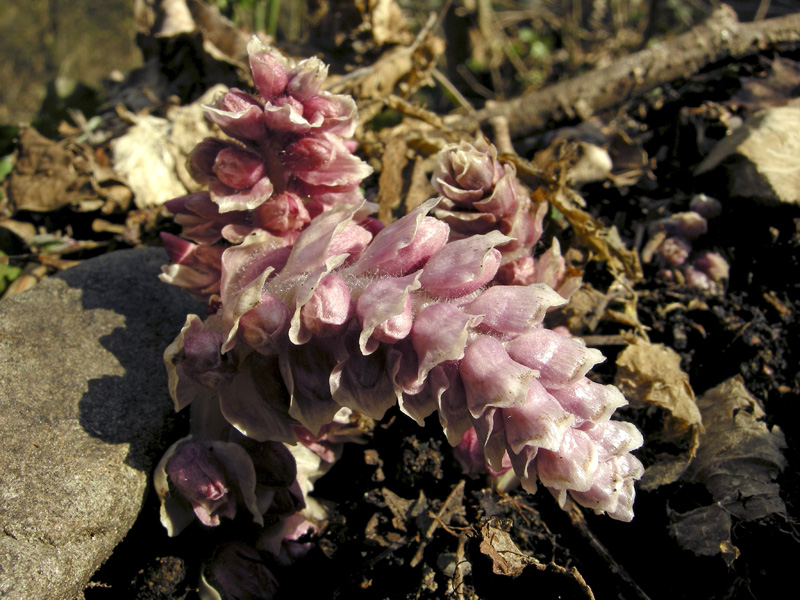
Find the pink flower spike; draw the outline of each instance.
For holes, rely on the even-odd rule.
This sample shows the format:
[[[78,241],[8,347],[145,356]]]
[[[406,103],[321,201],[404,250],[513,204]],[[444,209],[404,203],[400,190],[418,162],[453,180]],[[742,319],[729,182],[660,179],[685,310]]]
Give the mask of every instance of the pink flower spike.
[[[487,335],[478,335],[466,349],[459,371],[464,384],[469,410],[473,418],[477,419],[490,407],[502,408],[515,406],[520,407],[525,404],[530,387],[530,382],[538,375],[535,371],[512,360],[499,340]]]
[[[440,298],[456,298],[472,293],[491,281],[500,265],[501,255],[494,247],[510,239],[496,231],[494,231],[482,236],[475,236],[449,243],[430,258],[424,266],[420,281],[427,293]]]

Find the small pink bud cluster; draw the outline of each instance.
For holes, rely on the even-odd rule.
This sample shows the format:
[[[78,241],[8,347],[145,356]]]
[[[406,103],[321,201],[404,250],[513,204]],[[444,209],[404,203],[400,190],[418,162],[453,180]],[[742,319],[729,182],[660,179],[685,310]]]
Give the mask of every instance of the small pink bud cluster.
[[[320,89],[327,76],[327,66],[315,57],[295,63],[254,37],[247,46],[251,69],[258,96],[234,88],[223,95],[214,106],[206,106],[208,116],[230,139],[207,138],[194,149],[189,160],[189,171],[197,182],[208,189],[165,203],[183,229],[184,240],[164,233],[165,245],[173,263],[165,269],[164,279],[185,288],[198,298],[207,298],[218,291],[220,249],[213,245],[221,239],[238,245],[253,231],[264,231],[276,237],[274,244],[290,245],[314,216],[340,203],[359,203],[363,198],[359,185],[373,170],[353,153],[354,144],[346,139],[353,135],[357,122],[357,107],[350,96],[331,94]]]
[[[592,383],[585,374],[604,357],[577,340],[541,327],[546,310],[565,301],[547,285],[490,286],[504,260],[499,248],[511,240],[495,230],[450,241],[450,226],[426,214],[440,202],[432,199],[375,234],[364,227],[359,206],[341,205],[319,215],[300,233],[288,254],[271,248],[269,236],[257,232],[223,253],[219,304],[205,322],[191,314],[184,329],[165,355],[176,407],[214,397],[225,419],[244,435],[259,441],[297,442],[298,425],[317,437],[343,407],[379,419],[394,404],[419,423],[436,411],[448,439],[455,447],[471,428],[490,467],[498,472],[510,463],[526,490],[535,491],[537,479],[563,501],[568,493],[579,503],[622,520],[632,519],[633,483],[643,474],[640,462],[629,453],[643,442],[635,427],[609,418],[626,401],[615,387]]]
[[[653,222],[650,227],[651,240],[645,250],[644,256],[654,255],[657,263],[661,268],[661,274],[670,280],[677,279],[702,290],[711,291],[718,290],[729,277],[729,265],[719,252],[707,250],[697,252],[692,245],[708,231],[708,220],[718,216],[722,210],[719,201],[699,193],[691,202],[689,211],[677,213]]]
[[[501,163],[498,159],[497,149],[480,135],[473,144],[464,141],[446,146],[439,152],[432,179],[433,186],[444,198],[435,211],[436,217],[446,222],[451,228],[451,238],[456,239],[470,235],[498,231],[513,239],[499,247],[503,257],[496,279],[500,283],[511,285],[526,285],[532,283],[546,283],[567,297],[581,284],[579,278],[566,278],[566,266],[557,241],[536,260],[533,256],[533,249],[543,234],[542,223],[549,205],[545,202],[533,203],[518,180],[513,163]]]

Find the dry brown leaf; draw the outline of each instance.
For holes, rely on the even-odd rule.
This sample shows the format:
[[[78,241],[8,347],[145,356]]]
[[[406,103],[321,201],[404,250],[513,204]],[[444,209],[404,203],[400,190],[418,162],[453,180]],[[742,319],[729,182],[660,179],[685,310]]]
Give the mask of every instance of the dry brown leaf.
[[[689,482],[703,484],[711,494],[714,504],[681,514],[673,513],[671,531],[682,547],[702,555],[721,555],[729,566],[738,555],[738,551],[730,540],[732,516],[747,521],[760,520],[773,514],[786,515],[786,507],[779,494],[779,486],[774,480],[787,463],[782,451],[786,446],[784,435],[776,425],[770,429],[763,421],[765,414],[758,401],[748,392],[741,378],[737,376],[706,392],[698,402],[705,426],[696,455],[686,472],[684,479]]]
[[[377,198],[379,206],[378,219],[387,226],[393,219],[392,212],[400,205],[403,189],[403,171],[408,161],[406,156],[407,146],[405,141],[402,137],[396,136],[389,139],[386,143],[382,159],[382,167],[379,179],[379,190]]]
[[[733,544],[731,540],[731,516],[727,511],[718,505],[712,505],[692,510],[682,514],[671,512],[670,517],[672,521],[670,532],[679,542],[682,548],[702,556],[712,556],[720,554],[729,567],[739,555],[739,550]]]
[[[493,572],[501,575],[518,576],[531,561],[529,557],[524,554],[509,536],[508,529],[501,520],[492,517],[482,524],[480,532],[482,536],[480,544],[480,551],[492,560]]]
[[[703,423],[688,376],[680,367],[680,356],[671,349],[661,344],[652,344],[643,340],[638,340],[623,351],[618,357],[615,383],[634,407],[652,407],[665,411],[664,428],[658,436],[659,441],[675,444],[683,449],[676,454],[661,453],[653,465],[649,466],[641,482],[642,489],[649,490],[674,482],[682,475],[695,453]]]
[[[740,377],[735,377],[712,389],[700,398],[698,405],[702,413],[706,431],[701,436],[698,451],[686,475],[691,481],[702,483],[708,488],[714,499],[734,515],[746,520],[755,520],[772,513],[785,513],[785,506],[778,493],[778,485],[773,482],[786,465],[786,460],[781,450],[787,446],[782,431],[776,426],[770,429],[763,421],[766,415],[757,400],[749,393]]]
[[[677,435],[682,435],[690,427],[702,425],[702,418],[698,409],[693,391],[689,383],[688,375],[680,368],[680,357],[674,350],[661,344],[654,344],[638,340],[620,354],[617,363],[616,385],[621,389],[632,404],[657,406],[667,411],[673,419],[671,425]]]
[[[550,163],[546,172],[529,162],[515,155],[502,155],[501,160],[514,163],[521,178],[534,189],[540,200],[546,200],[562,213],[574,230],[576,235],[586,247],[597,253],[601,259],[607,261],[609,268],[616,273],[624,273],[634,283],[642,279],[643,274],[638,252],[627,249],[615,226],[607,227],[584,210],[585,203],[578,193],[565,185],[566,178],[572,163],[572,156],[568,154],[563,157]]]
[[[198,190],[199,186],[188,173],[185,166],[189,155],[197,144],[214,132],[203,114],[203,105],[212,104],[216,97],[226,90],[225,86],[219,85],[210,89],[194,103],[184,106],[169,108],[166,119],[149,115],[138,116],[130,114],[126,116],[135,124],[127,132],[112,142],[114,169],[127,183],[135,195],[134,200],[137,208],[144,209],[159,206],[168,200]]]
[[[405,209],[407,213],[420,205],[426,200],[437,194],[431,183],[425,164],[425,159],[420,156],[416,156],[415,158],[408,190],[405,200]]]
[[[34,129],[30,127],[23,130],[20,137],[20,149],[14,168],[8,177],[8,194],[16,210],[26,210],[38,212],[48,212],[56,210],[73,202],[75,192],[81,188],[83,183],[88,183],[89,178],[79,173],[73,163],[73,156],[65,147],[66,143],[56,143],[41,135]]]

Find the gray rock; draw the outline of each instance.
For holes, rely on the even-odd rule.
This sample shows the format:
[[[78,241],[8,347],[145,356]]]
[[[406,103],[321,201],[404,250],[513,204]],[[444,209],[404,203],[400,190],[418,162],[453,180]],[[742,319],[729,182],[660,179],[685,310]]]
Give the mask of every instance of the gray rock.
[[[162,249],[118,251],[86,262],[40,284],[27,292],[0,302],[0,459],[0,597],[11,600],[70,600],[78,596],[89,579],[133,525],[148,489],[151,468],[174,437],[176,418],[167,390],[167,380],[162,361],[162,352],[178,333],[188,313],[203,310],[180,290],[157,280],[160,266],[168,261]]]
[[[790,105],[763,110],[752,116],[731,134],[718,142],[709,155],[695,170],[698,175],[710,172],[718,173],[727,180],[727,186],[731,196],[742,198],[751,198],[770,204],[786,203],[791,204],[800,204],[800,105]]]

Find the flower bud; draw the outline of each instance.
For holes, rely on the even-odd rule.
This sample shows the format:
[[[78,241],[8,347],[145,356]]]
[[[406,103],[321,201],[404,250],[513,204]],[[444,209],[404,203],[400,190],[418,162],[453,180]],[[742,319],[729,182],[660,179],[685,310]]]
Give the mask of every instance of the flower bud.
[[[218,526],[221,517],[234,518],[236,511],[236,502],[229,494],[222,466],[211,451],[203,444],[195,442],[185,442],[176,447],[166,466],[166,472],[170,480],[178,491],[191,503],[195,513],[202,523],[209,526]]]
[[[228,135],[235,138],[249,140],[257,140],[263,137],[266,132],[263,110],[260,104],[248,94],[240,90],[233,88],[222,97],[215,106],[206,106],[206,117],[211,121],[216,124]]]
[[[302,102],[306,102],[316,95],[319,91],[328,74],[328,67],[316,57],[313,57],[302,61],[291,71],[287,89],[288,93]]]
[[[340,333],[354,313],[354,307],[348,287],[342,278],[335,274],[327,274],[318,284],[311,299],[301,307],[301,318],[303,326],[312,335],[324,337]]]
[[[234,189],[241,190],[254,186],[264,175],[264,165],[261,157],[251,152],[235,147],[229,147],[221,150],[216,156],[212,170],[222,183]]]
[[[254,37],[247,46],[251,71],[255,85],[262,97],[269,102],[285,92],[289,77],[287,73],[287,62],[279,52],[265,46]]]

